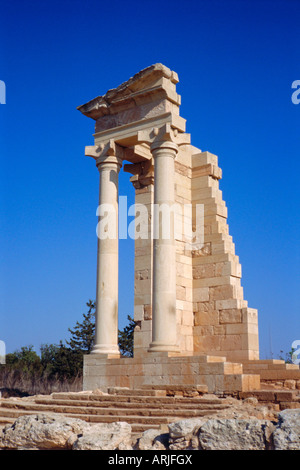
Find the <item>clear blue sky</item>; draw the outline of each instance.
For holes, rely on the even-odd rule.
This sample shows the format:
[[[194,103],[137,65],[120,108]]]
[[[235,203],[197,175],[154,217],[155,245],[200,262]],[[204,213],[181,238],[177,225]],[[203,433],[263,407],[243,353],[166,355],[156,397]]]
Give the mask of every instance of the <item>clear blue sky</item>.
[[[191,133],[193,145],[218,155],[223,174],[220,186],[229,211],[229,226],[243,270],[242,285],[250,307],[258,308],[261,357],[277,356],[281,349],[289,352],[292,341],[300,338],[299,305],[299,243],[300,105],[291,103],[292,81],[300,79],[300,63],[299,30],[300,2],[296,0],[202,0],[146,1],[56,0],[48,1],[0,0],[0,79],[6,83],[6,105],[0,105],[0,151],[1,163],[0,186],[0,282],[0,339],[5,341],[8,353],[32,343],[38,353],[41,343],[57,343],[68,338],[68,329],[81,319],[88,300],[95,297],[97,203],[98,199],[98,173],[93,160],[84,157],[84,146],[93,144],[94,122],[81,114],[76,107],[118,85],[140,70],[154,63],[161,62],[178,73],[180,81],[176,89],[182,97],[181,115],[187,120],[187,132]],[[120,242],[120,328],[126,324],[126,317],[133,312],[133,241]],[[128,174],[120,173],[120,195],[129,194],[133,203],[133,190],[128,181]]]

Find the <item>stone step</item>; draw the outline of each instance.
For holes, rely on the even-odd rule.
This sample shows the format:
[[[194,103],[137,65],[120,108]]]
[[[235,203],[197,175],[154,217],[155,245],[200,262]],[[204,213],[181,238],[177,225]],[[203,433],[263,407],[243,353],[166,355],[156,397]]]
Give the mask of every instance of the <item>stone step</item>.
[[[117,409],[121,408],[132,409],[136,409],[137,405],[136,403],[128,402],[100,401],[69,400],[49,399],[37,398],[34,403],[45,405],[71,406],[86,407],[95,407],[103,409],[113,407]],[[171,409],[209,409],[213,408],[220,409],[226,408],[230,405],[224,403],[222,400],[210,400],[206,399],[197,403],[155,403],[143,402],[141,406],[147,409],[162,409],[166,410]],[[5,401],[4,404],[5,407]]]
[[[166,395],[166,390],[160,389],[131,389],[119,387],[109,387],[108,389],[108,393],[112,395],[124,396],[128,396],[128,395],[132,396],[147,397],[165,397]]]
[[[300,380],[300,371],[298,370],[282,369],[275,369],[271,370],[267,369],[266,370],[262,369],[258,369],[255,373],[260,375],[261,381],[268,380],[278,381],[281,380]]]
[[[143,390],[165,390],[167,395],[168,396],[172,396],[179,392],[180,393],[185,394],[182,396],[188,396],[195,393],[199,395],[201,395],[205,393],[208,393],[208,389],[207,385],[185,385],[187,384],[181,385],[173,385],[169,384],[171,385],[142,385],[141,388]]]
[[[290,380],[288,379],[296,380],[300,380],[300,369],[299,365],[295,364],[290,364],[286,363],[282,360],[254,360],[243,363],[243,369],[245,373],[259,374],[262,381],[265,380],[271,381]]]
[[[295,390],[260,390],[258,391],[240,392],[239,397],[243,399],[250,397],[255,397],[258,401],[267,403],[268,402],[276,403],[287,402],[300,402],[300,392]]]
[[[256,373],[259,371],[282,371],[280,370],[295,371],[300,372],[299,366],[295,364],[283,364],[279,363],[281,364],[244,364],[243,367],[244,372],[253,371]]]
[[[51,396],[53,399],[72,400],[80,400],[100,402],[102,403],[106,402],[129,403],[133,403],[137,404],[139,403],[162,404],[190,404],[211,403],[216,404],[224,402],[220,398],[207,399],[204,397],[160,397],[138,396],[132,396],[130,392],[126,395],[100,395],[89,393],[83,394],[79,394],[75,392],[69,393],[64,392],[56,393],[52,393]]]
[[[50,403],[46,404],[29,403],[27,402],[19,403],[7,400],[1,404],[0,413],[5,408],[17,410],[35,411],[40,413],[49,412],[68,414],[76,413],[103,416],[122,416],[127,419],[127,417],[133,414],[137,416],[150,417],[155,416],[160,417],[169,416],[167,417],[179,416],[183,418],[187,418],[201,416],[205,414],[228,408],[228,405],[202,405],[202,407],[185,409],[178,407],[175,409],[167,409],[164,407],[160,409],[147,407],[133,408],[105,407],[106,408],[90,406],[70,405],[65,404],[59,405]]]
[[[13,424],[18,417],[24,415],[37,414],[33,411],[31,412],[19,410],[13,410],[5,409],[3,414],[0,418],[0,428],[4,427],[8,424]],[[138,422],[134,422],[130,423],[132,428],[132,434],[139,434],[149,429],[155,429],[159,430],[164,423],[145,423],[144,420],[139,418]],[[86,415],[73,414],[71,415],[65,415],[71,418],[75,418],[94,424],[105,422],[114,422],[118,420],[114,417],[112,420],[106,419],[102,419],[94,416],[90,417]]]
[[[71,418],[75,418],[83,420],[92,423],[110,423],[120,421],[125,421],[130,424],[149,425],[155,425],[159,426],[163,424],[168,424],[172,422],[177,420],[177,416],[172,417],[164,416],[148,416],[130,415],[126,416],[102,415],[98,415],[75,413],[60,413],[63,415]],[[39,410],[39,411],[32,409],[33,410],[25,409],[1,409],[1,419],[6,418],[14,418],[16,419],[20,416],[38,414],[44,414],[53,415],[53,412],[49,411],[47,412]]]

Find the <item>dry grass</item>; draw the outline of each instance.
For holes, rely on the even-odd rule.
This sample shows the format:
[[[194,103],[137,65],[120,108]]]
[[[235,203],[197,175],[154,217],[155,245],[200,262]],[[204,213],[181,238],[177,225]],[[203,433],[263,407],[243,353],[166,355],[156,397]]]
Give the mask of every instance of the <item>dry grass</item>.
[[[2,397],[6,398],[12,396],[25,396],[43,394],[48,395],[54,392],[63,392],[72,391],[76,392],[82,390],[82,376],[79,375],[71,379],[58,380],[58,377],[50,377],[46,375],[34,374],[29,374],[19,370],[20,369],[11,369],[4,367],[0,368],[0,389]]]

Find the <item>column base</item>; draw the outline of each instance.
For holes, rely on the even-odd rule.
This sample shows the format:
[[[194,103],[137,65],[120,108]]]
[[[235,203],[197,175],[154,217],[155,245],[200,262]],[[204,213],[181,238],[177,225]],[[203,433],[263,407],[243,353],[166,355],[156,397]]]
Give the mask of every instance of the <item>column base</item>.
[[[174,344],[175,345],[171,344],[161,343],[157,341],[153,341],[155,342],[150,343],[149,348],[147,351],[148,352],[170,352],[179,353],[181,352],[178,346]]]
[[[99,354],[104,356],[115,357],[117,358],[120,357],[120,352],[118,346],[112,345],[103,345],[95,344],[91,352],[91,354]]]

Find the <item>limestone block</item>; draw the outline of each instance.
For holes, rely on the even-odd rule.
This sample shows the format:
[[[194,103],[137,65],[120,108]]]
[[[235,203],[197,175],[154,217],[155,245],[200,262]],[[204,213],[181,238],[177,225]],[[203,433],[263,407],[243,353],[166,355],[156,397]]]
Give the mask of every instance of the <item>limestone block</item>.
[[[176,195],[181,197],[189,201],[191,200],[191,191],[189,187],[177,184],[176,182],[175,184],[175,191]]]
[[[256,324],[258,320],[258,313],[256,309],[248,308],[244,308],[242,311],[242,321],[245,323],[252,323]]]
[[[205,302],[200,302],[196,303],[197,307],[198,308],[193,310],[196,312],[211,312],[218,309],[215,309],[215,302],[213,301],[209,301]]]
[[[199,288],[194,288],[194,302],[201,302],[210,300],[210,291],[208,287],[197,287]]]
[[[144,320],[151,320],[152,318],[152,306],[150,305],[145,305],[144,308]]]
[[[151,279],[138,279],[140,280],[135,280],[134,290],[135,294],[139,296],[139,295],[148,294],[151,292]]]
[[[201,257],[210,256],[212,252],[211,245],[211,243],[204,243],[202,247],[201,248],[196,250],[192,250],[192,253],[193,259],[199,257]]]
[[[216,263],[215,266],[215,275],[218,276],[224,276],[228,275],[237,277],[241,278],[242,274],[241,269],[241,265],[238,263],[230,261],[224,261],[226,262]]]
[[[221,351],[220,340],[221,337],[208,335],[209,336],[199,336],[194,334],[194,350],[196,351],[209,352],[214,352],[214,354],[219,351]]]
[[[196,279],[210,278],[214,276],[215,274],[215,264],[206,264],[204,265],[198,265],[193,267],[193,278]]]
[[[153,194],[152,191],[145,191],[138,194],[136,193],[135,203],[138,204],[148,205],[151,204],[153,198]]]
[[[176,253],[176,262],[185,263],[183,264],[188,264],[190,267],[192,264],[192,259],[190,255],[189,256],[185,255],[183,255]]]
[[[245,332],[248,333],[256,335],[258,334],[258,324],[256,323],[247,323],[243,324],[245,325]]]
[[[186,300],[186,288],[182,286],[178,286],[177,284],[176,289],[176,299],[182,300]]]
[[[187,288],[192,289],[193,285],[193,279],[184,277],[176,276],[176,284],[180,286],[184,286],[186,289],[187,291]],[[188,297],[187,300],[189,300]]]
[[[222,178],[222,170],[216,165],[214,165],[210,163],[206,164],[195,167],[193,167],[192,176],[194,178],[207,175],[213,178],[218,180]]]
[[[176,157],[175,164],[175,170],[179,172],[182,167],[185,168],[180,171],[184,171],[184,169],[188,170],[188,175],[186,176],[191,176],[192,172],[192,156],[190,152],[189,151],[185,151],[184,146],[180,146]]]
[[[181,335],[188,336],[193,336],[193,326],[189,326],[182,324],[180,327],[180,331]]]
[[[219,243],[212,243],[212,248],[211,252],[213,255],[223,253],[231,253],[233,256],[235,253],[235,245],[232,241],[228,240],[226,240]]]
[[[148,269],[145,269],[141,270],[135,271],[135,280],[142,280],[149,279],[150,275],[150,270]]]
[[[245,301],[242,299],[236,299],[232,298],[226,299],[227,298],[223,299],[217,299],[216,302],[216,309],[219,310],[236,309],[234,308],[240,309],[247,306],[247,301]]]
[[[242,313],[241,309],[228,309],[224,310],[220,310],[219,315],[219,319],[221,324],[228,324],[235,323],[233,324],[241,323],[242,321]]]
[[[225,362],[224,363],[224,373],[227,374],[242,374],[243,372],[243,367],[241,363]]]
[[[196,178],[193,175],[192,180],[196,179],[198,181],[195,183],[194,183],[197,187],[199,189],[207,188],[209,187],[217,189],[219,189],[219,181],[209,176],[205,175],[206,176],[199,176]]]
[[[146,319],[141,322],[141,331],[144,332],[151,332],[152,328],[152,322],[150,320],[146,320]]]
[[[234,286],[232,285],[225,285],[221,286],[211,287],[209,290],[209,300],[225,300],[234,298]]]
[[[192,262],[194,267],[199,265],[212,264],[229,261],[235,260],[235,256],[232,255],[228,253],[222,253],[213,255],[208,253],[210,255],[208,256],[199,256],[193,255]],[[209,242],[209,246],[211,245]]]
[[[148,294],[136,294],[135,297],[135,303],[136,305],[140,305],[151,304],[152,300],[152,297],[150,293]]]
[[[134,308],[134,320],[136,321],[140,321],[144,319],[144,306],[142,305],[135,305]]]
[[[216,325],[214,326],[213,327],[213,334],[216,335],[225,335],[226,333],[225,325]]]
[[[177,325],[181,325],[182,323],[182,319],[183,311],[181,310],[176,310],[176,323]]]
[[[229,334],[231,335],[226,335],[221,337],[220,345],[221,349],[222,350],[226,351],[239,350],[244,349],[243,346],[242,336],[239,334]]]
[[[215,216],[210,216],[206,215],[204,221],[204,225],[206,229],[206,233],[229,233],[229,227],[227,223],[227,219],[223,217]]]
[[[222,217],[227,218],[228,216],[228,212],[227,208],[224,203],[219,202],[219,203],[204,204],[204,217],[214,215],[218,215]]]
[[[218,311],[214,310],[210,311],[206,311],[208,312],[201,311],[195,312],[194,317],[194,322],[195,326],[211,325],[209,326],[218,325],[219,323],[219,315]],[[195,333],[197,331],[196,327],[195,329]]]
[[[193,326],[194,324],[194,314],[192,310],[192,309],[189,311],[182,311],[182,319],[181,324],[185,326]]]
[[[136,255],[135,258],[135,271],[146,269],[150,270],[152,265],[151,255],[151,251],[149,252],[148,250],[147,254],[140,256]]]
[[[186,301],[191,302],[192,304],[193,300],[193,291],[192,287],[185,287]],[[192,282],[191,280],[190,282]]]
[[[218,165],[218,157],[215,155],[207,151],[203,152],[198,152],[193,154],[192,157],[192,168],[197,167],[203,165],[209,164]]]
[[[178,168],[176,165],[176,161],[175,164],[175,178],[174,176],[175,184],[178,185],[179,185],[188,189],[191,190],[191,179],[181,172],[177,172],[176,169]],[[187,167],[183,167],[183,165],[180,165],[181,167],[187,170]]]
[[[186,336],[185,339],[185,350],[188,351],[193,351],[194,344],[193,343],[193,336]]]
[[[242,349],[258,351],[259,349],[259,345],[258,334],[252,334],[248,333],[241,336],[242,344],[243,345]]]
[[[219,243],[225,242],[232,243],[232,236],[228,235],[230,234],[219,233],[215,233],[213,234],[209,234],[205,236],[205,242],[211,242],[216,244]]]
[[[234,324],[226,324],[226,335],[241,335],[246,333],[247,329],[245,324],[241,323],[238,323]]]
[[[214,334],[214,327],[210,325],[206,325],[202,326],[198,324],[195,322],[194,332],[194,336],[209,336]]]
[[[201,287],[210,287],[221,286],[230,285],[238,287],[240,286],[240,279],[235,277],[229,276],[222,276],[220,277],[215,277],[199,279],[195,279],[194,282],[194,288]]]

